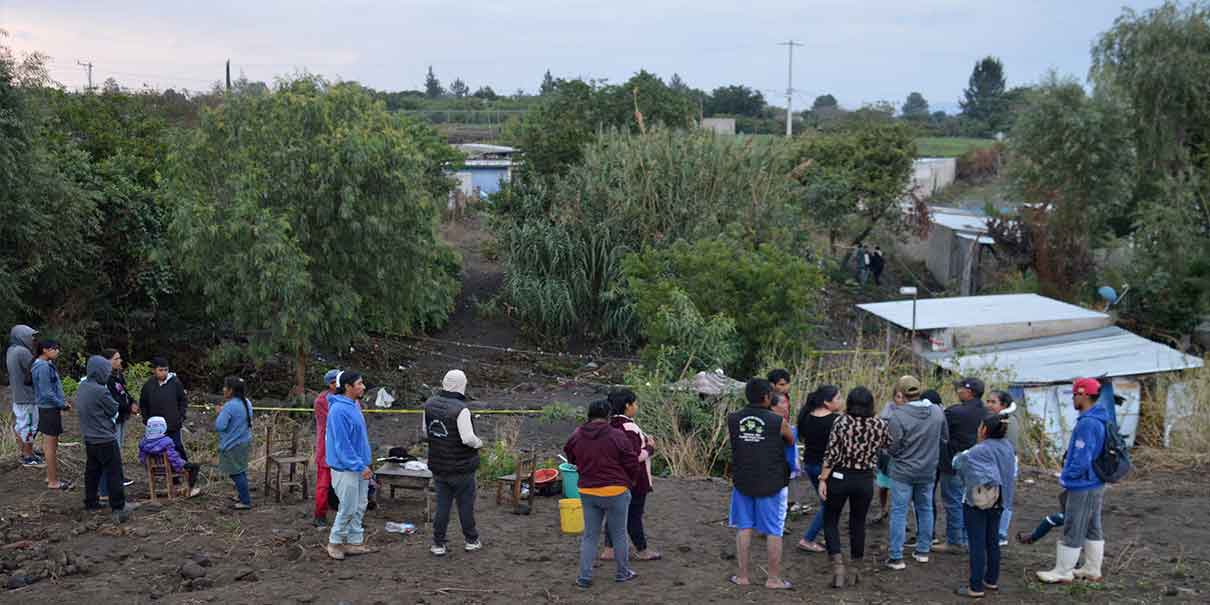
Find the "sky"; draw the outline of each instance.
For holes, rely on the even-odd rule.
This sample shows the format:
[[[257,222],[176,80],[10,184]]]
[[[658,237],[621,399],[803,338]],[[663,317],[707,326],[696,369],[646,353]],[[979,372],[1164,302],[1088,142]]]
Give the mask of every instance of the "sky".
[[[990,54],[1003,60],[1009,86],[1035,82],[1050,69],[1082,79],[1088,75],[1091,45],[1126,7],[1141,11],[1160,5],[1160,0],[850,0],[592,0],[461,0],[421,0],[320,2],[311,0],[235,2],[0,0],[0,27],[9,33],[4,43],[18,52],[39,51],[51,57],[50,75],[69,88],[82,88],[88,76],[77,61],[92,62],[95,84],[111,76],[124,86],[202,90],[223,77],[224,60],[231,59],[233,76],[266,81],[303,70],[384,90],[420,89],[429,65],[446,86],[459,76],[473,89],[488,84],[498,93],[534,92],[547,68],[557,77],[580,77],[622,82],[642,68],[668,78],[675,72],[696,89],[743,83],[761,91],[771,103],[784,106],[787,74],[787,40],[797,41],[793,61],[794,108],[808,106],[817,94],[831,93],[848,109],[885,99],[899,106],[909,92],[920,91],[935,109],[954,111],[975,61]]]

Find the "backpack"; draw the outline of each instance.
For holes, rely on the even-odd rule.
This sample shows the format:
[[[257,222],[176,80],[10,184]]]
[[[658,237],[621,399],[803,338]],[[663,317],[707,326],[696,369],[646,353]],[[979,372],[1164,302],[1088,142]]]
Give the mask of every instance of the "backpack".
[[[1102,450],[1092,463],[1093,470],[1098,477],[1106,483],[1116,483],[1126,477],[1132,469],[1132,465],[1124,438],[1119,432],[1116,423],[1110,422],[1104,422],[1105,428],[1105,438]]]

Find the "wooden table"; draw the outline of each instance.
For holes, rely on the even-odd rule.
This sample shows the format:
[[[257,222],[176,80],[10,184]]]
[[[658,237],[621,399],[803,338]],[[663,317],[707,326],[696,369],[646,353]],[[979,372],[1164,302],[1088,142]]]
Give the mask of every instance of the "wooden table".
[[[431,501],[435,496],[432,486],[432,473],[428,470],[408,470],[398,463],[388,462],[379,466],[374,473],[375,479],[380,487],[384,486],[388,488],[389,497],[394,498],[396,489],[420,491],[425,503],[425,521],[431,521]]]

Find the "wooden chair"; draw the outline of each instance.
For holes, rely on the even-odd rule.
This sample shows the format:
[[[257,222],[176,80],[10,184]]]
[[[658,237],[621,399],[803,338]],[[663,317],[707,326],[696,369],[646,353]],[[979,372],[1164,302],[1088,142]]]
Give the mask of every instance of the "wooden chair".
[[[149,456],[146,460],[145,467],[149,485],[149,493],[151,502],[157,502],[160,490],[164,491],[168,500],[174,500],[176,495],[175,481],[184,474],[177,474],[172,468],[167,453],[163,453],[158,456]],[[157,488],[157,480],[162,481],[162,485]]]
[[[497,478],[497,486],[496,499],[497,505],[503,504],[505,500],[505,494],[504,490],[506,486],[511,486],[508,495],[508,499],[516,510],[521,510],[520,505],[523,500],[527,501],[528,507],[531,513],[536,490],[533,481],[533,474],[536,468],[536,452],[528,452],[521,451],[516,455],[517,463],[515,472]],[[523,494],[523,488],[528,488],[528,493]]]
[[[264,493],[267,498],[272,492],[276,492],[276,502],[282,502],[283,490],[287,492],[297,487],[305,501],[310,495],[308,476],[308,467],[312,457],[299,449],[299,424],[292,422],[286,439],[277,438],[281,443],[275,443],[274,430],[274,422],[270,421],[266,426],[265,447],[265,468]],[[289,478],[283,480],[283,468]]]

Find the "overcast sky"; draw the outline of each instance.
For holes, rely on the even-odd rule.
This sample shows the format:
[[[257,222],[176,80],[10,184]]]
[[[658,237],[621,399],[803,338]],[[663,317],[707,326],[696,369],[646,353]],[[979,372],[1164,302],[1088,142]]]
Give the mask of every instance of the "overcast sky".
[[[224,59],[231,58],[234,74],[265,81],[301,69],[386,90],[419,89],[430,64],[445,85],[459,76],[473,88],[489,84],[499,93],[535,90],[546,68],[558,77],[602,78],[620,83],[642,67],[665,78],[677,71],[690,85],[708,90],[720,85],[744,84],[761,90],[771,102],[784,105],[787,70],[787,50],[777,42],[793,39],[805,45],[795,50],[793,74],[797,109],[824,92],[833,93],[846,108],[884,99],[899,105],[909,91],[921,91],[935,109],[953,110],[976,59],[989,54],[1002,58],[1010,86],[1036,81],[1048,68],[1083,79],[1088,73],[1090,44],[1127,6],[1139,10],[1160,5],[1160,0],[791,0],[591,0],[538,1],[534,0],[424,0],[317,2],[312,0],[232,2],[0,0],[0,28],[9,31],[8,45],[19,51],[38,50],[52,56],[51,75],[69,88],[82,87],[87,76],[76,60],[92,61],[96,84],[111,76],[127,87],[204,89],[222,77]]]

